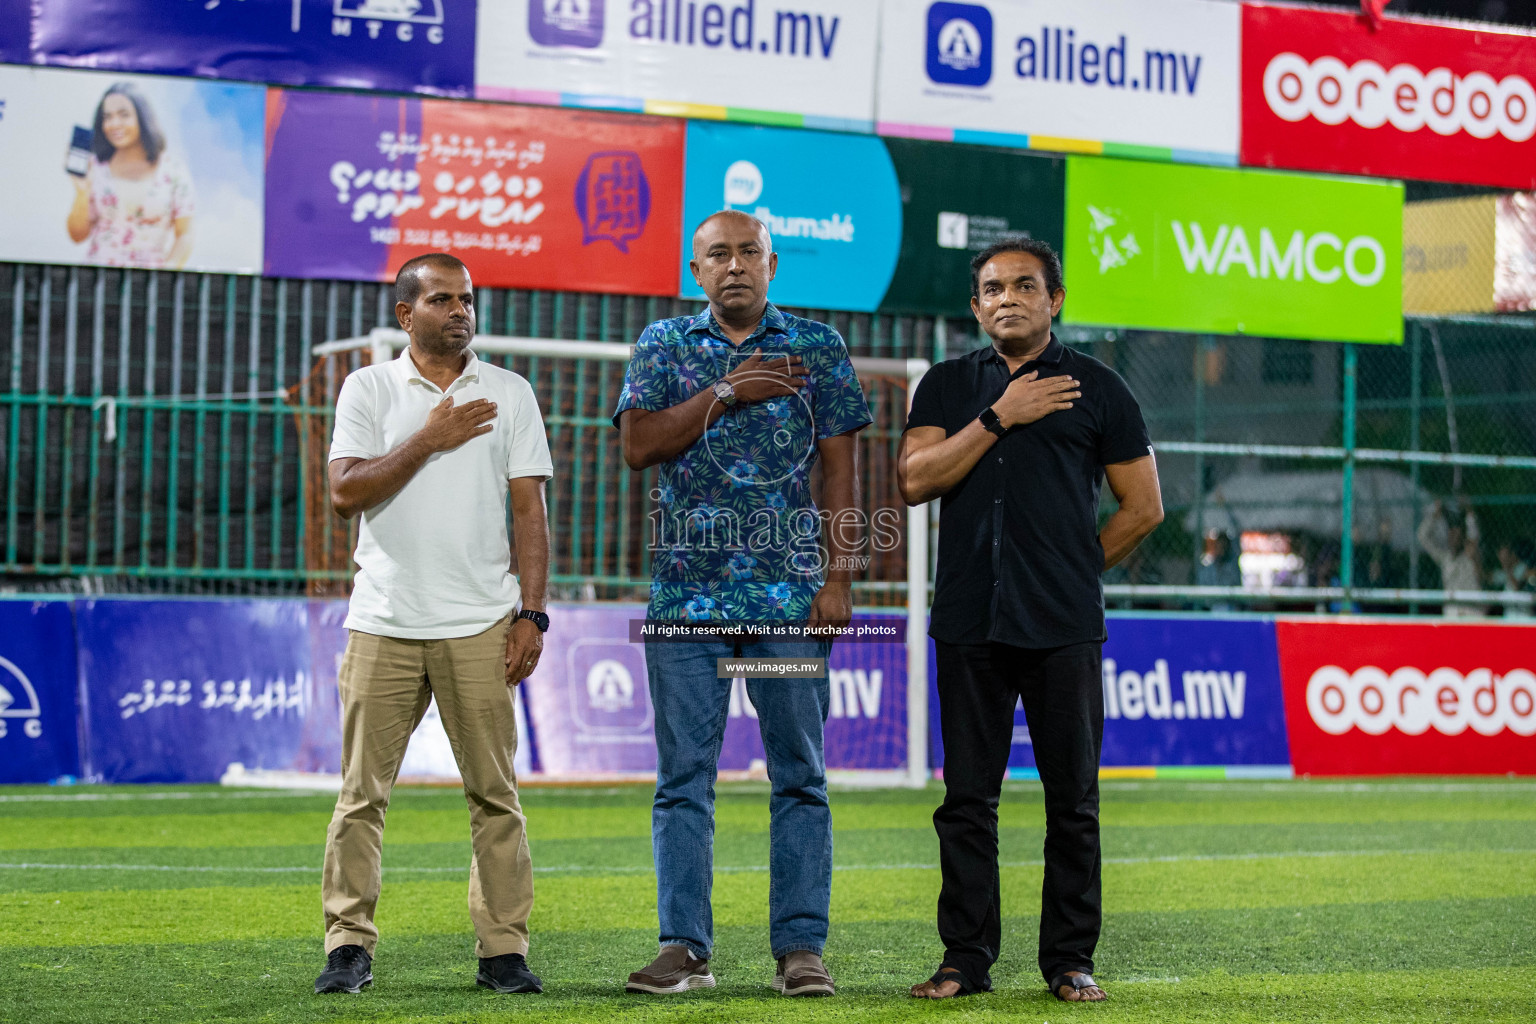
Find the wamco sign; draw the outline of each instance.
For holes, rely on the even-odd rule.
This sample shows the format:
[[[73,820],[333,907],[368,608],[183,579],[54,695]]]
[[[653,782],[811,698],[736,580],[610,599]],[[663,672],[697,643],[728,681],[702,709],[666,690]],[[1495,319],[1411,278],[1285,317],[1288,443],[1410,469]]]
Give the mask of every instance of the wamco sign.
[[[1068,160],[1065,247],[1068,299],[1062,315],[1068,322],[1212,333],[1239,333],[1324,340],[1395,343],[1401,341],[1401,185],[1119,160],[1072,158]]]

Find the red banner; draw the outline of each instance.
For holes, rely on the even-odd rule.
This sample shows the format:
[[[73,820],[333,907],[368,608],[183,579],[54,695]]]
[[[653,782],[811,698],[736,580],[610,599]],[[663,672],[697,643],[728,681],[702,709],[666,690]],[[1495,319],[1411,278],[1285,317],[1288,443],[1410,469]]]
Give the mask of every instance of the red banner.
[[[1387,17],[1374,33],[1356,13],[1244,3],[1242,30],[1242,112],[1241,163],[1248,165],[1482,184],[1525,189],[1536,185],[1536,35],[1484,26],[1464,27]]]
[[[390,280],[404,260],[427,252],[447,251],[466,261],[478,286],[660,295],[677,294],[686,124],[676,119],[509,105],[271,90],[268,108],[267,142],[266,267],[270,275]]]
[[[1536,630],[1526,626],[1280,620],[1275,624],[1293,768],[1299,774],[1536,773]]]

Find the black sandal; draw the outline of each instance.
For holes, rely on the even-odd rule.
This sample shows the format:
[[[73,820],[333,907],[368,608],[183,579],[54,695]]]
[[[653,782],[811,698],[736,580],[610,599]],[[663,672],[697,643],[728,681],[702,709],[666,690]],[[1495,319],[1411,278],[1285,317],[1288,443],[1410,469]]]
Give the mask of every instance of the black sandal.
[[[972,984],[960,970],[952,966],[941,966],[927,981],[932,984],[937,985],[947,982],[955,982],[959,987],[959,991],[953,996],[942,998],[954,998],[974,994],[978,992],[990,991],[990,986],[977,986]]]
[[[1064,972],[1055,977],[1050,983],[1051,994],[1060,1001],[1067,1002],[1090,1001],[1103,1001],[1101,1000],[1073,1000],[1064,998],[1060,993],[1060,988],[1064,986],[1071,987],[1076,993],[1088,988],[1102,988],[1089,973],[1084,972],[1076,974]],[[1104,998],[1107,999],[1107,991]]]

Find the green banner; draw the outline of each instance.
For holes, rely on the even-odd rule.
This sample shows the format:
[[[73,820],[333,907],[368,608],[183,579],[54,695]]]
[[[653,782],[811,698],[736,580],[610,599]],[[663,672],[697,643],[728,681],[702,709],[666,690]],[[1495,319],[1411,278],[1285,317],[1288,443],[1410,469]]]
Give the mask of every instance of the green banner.
[[[1402,342],[1402,185],[1398,183],[1070,156],[1067,160],[1065,274],[1068,295],[1063,311],[1064,322],[1194,332],[1398,344]]]
[[[902,205],[902,231],[899,259],[880,308],[882,312],[968,316],[970,293],[970,260],[977,252],[1004,238],[1029,237],[1042,239],[1057,247],[1061,244],[1065,165],[1064,158],[1035,156],[998,148],[891,138],[885,139],[898,180]]]

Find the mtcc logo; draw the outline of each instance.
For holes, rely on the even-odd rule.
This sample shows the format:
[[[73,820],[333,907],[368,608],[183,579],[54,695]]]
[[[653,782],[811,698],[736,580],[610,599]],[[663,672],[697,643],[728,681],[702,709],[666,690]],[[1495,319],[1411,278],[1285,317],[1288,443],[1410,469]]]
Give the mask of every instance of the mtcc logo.
[[[634,706],[634,680],[628,669],[619,661],[612,659],[603,659],[592,665],[587,674],[586,684],[590,707],[611,714]]]
[[[535,43],[547,46],[572,46],[592,49],[601,45],[604,25],[604,0],[533,0],[528,5],[528,27],[530,36]]]
[[[991,78],[993,25],[990,10],[980,5],[945,2],[936,2],[929,7],[928,16],[927,74],[934,83],[979,87],[986,85]]]
[[[333,0],[332,36],[352,36],[354,21],[360,21],[369,38],[378,39],[386,21],[394,23],[393,34],[401,41],[411,41],[415,36],[418,25],[426,28],[424,34],[430,43],[441,44],[444,38],[442,0]]]
[[[0,657],[0,737],[7,735],[12,720],[20,720],[22,732],[28,737],[37,738],[41,736],[40,704],[34,687],[19,667],[5,657]]]
[[[1123,215],[1119,209],[1102,209],[1090,204],[1086,206],[1091,220],[1089,236],[1089,249],[1098,262],[1099,274],[1104,274],[1110,269],[1126,265],[1134,257],[1142,252],[1133,232],[1119,224]]]

